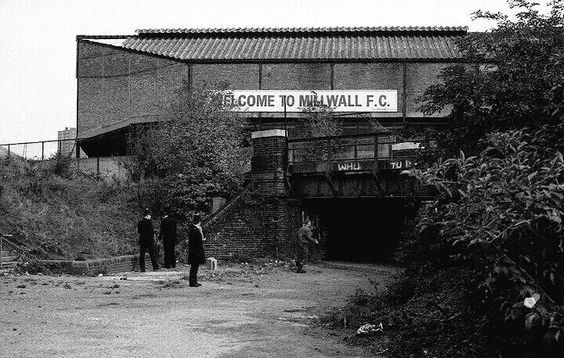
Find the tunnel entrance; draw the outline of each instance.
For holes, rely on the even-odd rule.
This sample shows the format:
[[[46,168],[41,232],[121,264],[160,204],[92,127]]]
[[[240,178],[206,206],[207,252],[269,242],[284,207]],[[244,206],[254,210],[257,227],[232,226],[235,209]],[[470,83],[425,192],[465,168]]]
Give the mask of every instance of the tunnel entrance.
[[[304,202],[304,215],[313,219],[316,233],[320,240],[320,244],[317,250],[321,252],[322,258],[328,260],[340,260],[360,262],[389,262],[398,242],[401,234],[405,229],[406,221],[412,213],[406,205],[405,200],[401,198],[357,198],[355,199],[311,199]]]

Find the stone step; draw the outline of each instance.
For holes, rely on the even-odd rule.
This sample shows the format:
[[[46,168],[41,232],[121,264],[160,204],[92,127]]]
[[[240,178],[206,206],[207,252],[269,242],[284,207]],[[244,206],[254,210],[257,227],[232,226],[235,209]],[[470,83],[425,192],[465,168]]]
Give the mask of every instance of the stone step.
[[[2,261],[2,266],[1,268],[3,269],[16,267],[18,263],[17,261],[10,261],[6,262]]]
[[[0,252],[0,256],[4,257],[9,256],[19,256],[20,253],[18,251],[10,250],[3,250],[1,251]]]
[[[2,262],[6,262],[17,261],[19,257],[19,255],[12,255],[8,256],[6,255],[2,255]]]

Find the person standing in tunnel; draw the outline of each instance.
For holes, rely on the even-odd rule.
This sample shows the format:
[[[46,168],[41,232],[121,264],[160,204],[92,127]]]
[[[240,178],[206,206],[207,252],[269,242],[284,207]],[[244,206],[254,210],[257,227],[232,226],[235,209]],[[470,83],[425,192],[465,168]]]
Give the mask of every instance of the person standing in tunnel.
[[[306,273],[303,269],[304,261],[310,258],[310,244],[318,244],[317,240],[313,238],[312,227],[312,223],[310,219],[306,218],[302,227],[298,230],[297,237],[297,250],[295,262],[297,269],[296,273]]]

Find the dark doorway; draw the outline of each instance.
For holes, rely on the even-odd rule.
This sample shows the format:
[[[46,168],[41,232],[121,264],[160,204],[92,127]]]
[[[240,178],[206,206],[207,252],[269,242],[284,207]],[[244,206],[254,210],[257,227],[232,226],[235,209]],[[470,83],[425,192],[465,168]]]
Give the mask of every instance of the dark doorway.
[[[386,262],[390,260],[405,226],[406,212],[403,199],[397,198],[372,198],[368,199],[326,199],[308,200],[305,204],[307,214],[313,218],[320,234],[321,244],[326,260],[341,260],[361,262]]]

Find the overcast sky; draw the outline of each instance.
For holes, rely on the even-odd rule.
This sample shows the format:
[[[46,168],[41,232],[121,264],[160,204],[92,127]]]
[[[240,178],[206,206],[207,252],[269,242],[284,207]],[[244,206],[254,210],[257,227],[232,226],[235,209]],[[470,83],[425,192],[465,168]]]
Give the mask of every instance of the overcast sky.
[[[58,130],[76,126],[76,81],[75,77],[76,43],[75,39],[78,34],[97,35],[132,34],[139,28],[269,27],[369,26],[468,26],[471,31],[483,31],[495,24],[471,21],[471,13],[479,9],[508,12],[506,0],[258,0],[36,0],[0,0],[0,143],[56,139]]]

